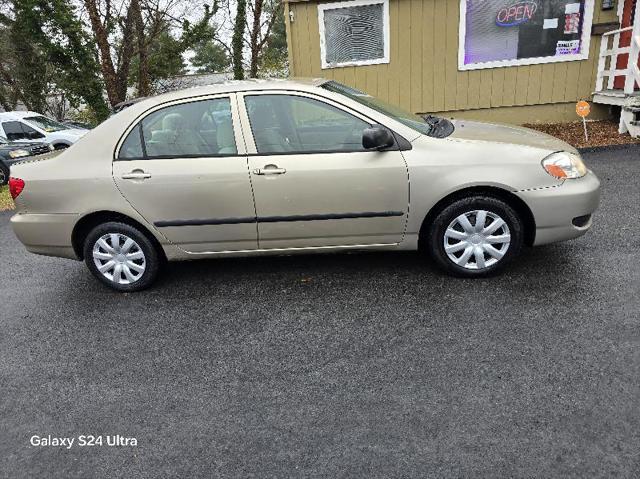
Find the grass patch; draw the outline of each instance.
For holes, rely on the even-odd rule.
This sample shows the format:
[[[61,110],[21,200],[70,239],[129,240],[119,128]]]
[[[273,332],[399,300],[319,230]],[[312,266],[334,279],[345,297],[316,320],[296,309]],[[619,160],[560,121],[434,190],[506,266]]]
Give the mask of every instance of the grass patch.
[[[10,210],[14,208],[14,204],[9,192],[8,186],[0,186],[0,211]]]

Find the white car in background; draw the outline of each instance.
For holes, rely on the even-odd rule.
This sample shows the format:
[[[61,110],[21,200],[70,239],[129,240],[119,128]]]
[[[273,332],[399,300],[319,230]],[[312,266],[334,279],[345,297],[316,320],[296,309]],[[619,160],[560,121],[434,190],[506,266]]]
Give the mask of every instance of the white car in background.
[[[2,134],[11,141],[30,142],[45,142],[52,145],[56,149],[63,149],[69,147],[89,131],[86,129],[72,128],[62,123],[35,112],[27,111],[14,111],[0,113],[0,134]]]

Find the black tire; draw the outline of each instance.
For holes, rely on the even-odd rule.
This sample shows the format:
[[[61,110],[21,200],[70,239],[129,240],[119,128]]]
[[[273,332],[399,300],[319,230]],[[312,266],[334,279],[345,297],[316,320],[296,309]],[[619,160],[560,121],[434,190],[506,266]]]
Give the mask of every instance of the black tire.
[[[54,144],[54,149],[57,150],[63,150],[68,148],[70,146],[66,144],[56,144],[55,146]]]
[[[84,257],[86,265],[93,275],[100,281],[111,288],[121,292],[134,292],[143,290],[151,286],[156,279],[162,263],[162,256],[148,237],[136,228],[130,225],[119,222],[108,222],[96,226],[87,236],[84,243]],[[142,260],[136,260],[144,263],[144,270],[135,281],[128,283],[119,283],[106,277],[98,268],[94,259],[94,247],[98,241],[106,235],[112,234],[120,235],[132,239],[137,245],[144,256]],[[122,278],[124,272],[119,276]],[[111,275],[115,278],[115,273]],[[137,253],[138,248],[134,249]]]
[[[460,277],[481,277],[493,274],[504,268],[514,257],[518,255],[522,247],[524,239],[524,225],[514,208],[502,200],[494,197],[482,195],[474,195],[454,201],[439,212],[434,219],[427,232],[424,245],[437,265],[449,274]],[[460,216],[478,210],[484,210],[501,218],[506,224],[509,230],[510,242],[501,259],[487,267],[480,269],[468,269],[455,263],[449,256],[445,250],[445,233],[454,220]],[[484,257],[491,259],[488,254]]]
[[[9,180],[10,174],[10,170],[1,160],[0,162],[0,186],[3,186],[7,184]]]

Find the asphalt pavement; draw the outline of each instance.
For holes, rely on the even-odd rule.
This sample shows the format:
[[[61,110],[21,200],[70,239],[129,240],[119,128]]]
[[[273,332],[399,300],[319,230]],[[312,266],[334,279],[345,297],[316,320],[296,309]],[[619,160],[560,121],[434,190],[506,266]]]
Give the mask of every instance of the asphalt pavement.
[[[357,254],[214,260],[170,265],[155,288],[139,294],[117,294],[97,283],[80,262],[31,255],[18,243],[9,226],[10,213],[0,213],[0,477],[279,477],[639,477],[640,466],[640,147],[586,153],[586,162],[602,178],[603,198],[592,232],[575,241],[527,250],[501,277],[477,280],[447,278],[414,253]],[[138,446],[78,446],[79,436],[135,437]],[[31,437],[76,437],[72,448],[31,445]]]

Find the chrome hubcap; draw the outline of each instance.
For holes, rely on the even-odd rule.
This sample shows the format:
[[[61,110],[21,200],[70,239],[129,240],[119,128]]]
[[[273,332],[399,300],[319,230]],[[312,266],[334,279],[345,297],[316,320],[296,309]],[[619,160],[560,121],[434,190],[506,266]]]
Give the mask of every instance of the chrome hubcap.
[[[466,269],[481,270],[492,266],[503,258],[509,248],[511,239],[509,229],[505,221],[495,213],[483,210],[475,210],[460,215],[451,222],[444,234],[444,249],[450,260],[456,264]]]
[[[105,234],[94,244],[93,251],[93,260],[99,272],[107,279],[117,284],[131,284],[139,280],[144,273],[146,266],[146,260],[143,252],[139,245],[132,239],[125,235],[117,233]]]

